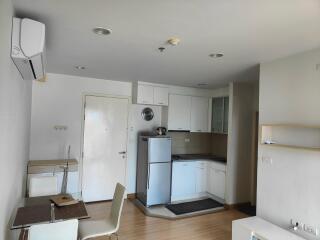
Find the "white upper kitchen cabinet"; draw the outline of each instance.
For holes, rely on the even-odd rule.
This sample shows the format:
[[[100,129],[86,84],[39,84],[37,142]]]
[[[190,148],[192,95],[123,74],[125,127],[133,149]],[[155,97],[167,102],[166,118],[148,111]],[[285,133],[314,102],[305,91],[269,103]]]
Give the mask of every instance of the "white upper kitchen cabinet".
[[[209,99],[204,97],[192,97],[191,100],[191,132],[209,132]]]
[[[154,90],[153,86],[147,85],[143,85],[139,84],[137,90],[137,103],[140,104],[153,104],[154,98]]]
[[[190,117],[191,113],[191,96],[180,95],[170,94],[169,97],[168,118],[168,130],[185,131],[190,131],[190,125],[191,121]]]
[[[168,100],[169,92],[169,88],[163,87],[154,87],[153,92],[153,104],[155,105],[159,105],[168,106]]]
[[[133,85],[133,103],[139,104],[156,105],[164,106],[168,106],[168,104],[169,88],[164,86],[158,86],[145,83],[139,83],[139,82]]]

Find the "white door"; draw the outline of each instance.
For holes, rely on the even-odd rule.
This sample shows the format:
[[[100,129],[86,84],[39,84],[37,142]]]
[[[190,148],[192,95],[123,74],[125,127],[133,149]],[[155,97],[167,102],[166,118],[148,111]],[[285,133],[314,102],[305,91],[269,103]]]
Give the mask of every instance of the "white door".
[[[190,96],[178,95],[169,95],[168,120],[168,130],[190,130],[190,124],[191,104],[191,98]]]
[[[209,100],[208,98],[200,97],[192,97],[191,104],[191,131],[194,132],[207,132],[209,131],[208,126],[208,122],[209,116],[208,118],[209,108]]]
[[[85,103],[84,137],[83,156],[83,175],[82,188],[83,198],[85,202],[106,200],[112,199],[115,187],[117,182],[125,185],[126,161],[127,137],[127,125],[129,100],[126,98],[100,97],[92,96],[86,96]]]

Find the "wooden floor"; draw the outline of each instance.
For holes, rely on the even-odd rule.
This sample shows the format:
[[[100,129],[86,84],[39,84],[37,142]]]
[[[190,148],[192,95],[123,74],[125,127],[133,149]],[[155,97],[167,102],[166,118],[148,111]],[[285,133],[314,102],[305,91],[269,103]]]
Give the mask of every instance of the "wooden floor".
[[[132,202],[125,200],[124,207],[122,214],[119,235],[119,240],[167,240],[171,239],[178,240],[199,239],[206,240],[231,240],[231,221],[237,219],[248,216],[235,210],[228,210],[210,214],[190,218],[175,220],[169,220],[145,216]],[[92,219],[100,219],[107,215],[110,210],[111,202],[105,202],[103,203],[96,203],[87,205],[88,212]],[[95,240],[109,239],[105,237],[95,238]]]

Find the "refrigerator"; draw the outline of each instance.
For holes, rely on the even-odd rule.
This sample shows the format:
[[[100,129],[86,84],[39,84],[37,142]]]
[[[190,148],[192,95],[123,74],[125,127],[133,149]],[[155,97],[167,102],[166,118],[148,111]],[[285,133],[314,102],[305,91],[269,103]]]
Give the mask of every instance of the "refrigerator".
[[[154,206],[152,205],[166,204],[170,202],[171,196],[171,171],[172,167],[171,154],[171,138],[167,136],[139,136],[138,146],[137,169],[137,198],[147,207]]]

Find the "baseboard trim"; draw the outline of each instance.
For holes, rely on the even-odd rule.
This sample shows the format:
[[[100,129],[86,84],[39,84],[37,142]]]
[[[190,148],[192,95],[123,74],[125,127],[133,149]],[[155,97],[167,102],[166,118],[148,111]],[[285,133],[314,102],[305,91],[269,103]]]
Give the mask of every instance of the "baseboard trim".
[[[131,194],[127,194],[127,199],[131,200],[136,199],[136,193],[129,193]]]
[[[250,206],[251,206],[251,203],[249,202],[245,202],[243,203],[229,204],[225,204],[224,207],[225,205],[225,209],[238,209],[239,207]]]

